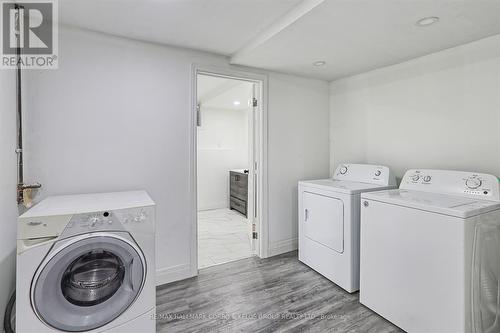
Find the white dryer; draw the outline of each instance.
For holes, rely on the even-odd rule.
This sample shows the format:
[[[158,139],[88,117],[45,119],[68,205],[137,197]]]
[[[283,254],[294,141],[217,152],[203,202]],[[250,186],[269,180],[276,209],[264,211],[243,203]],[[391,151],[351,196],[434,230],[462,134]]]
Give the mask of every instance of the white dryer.
[[[125,192],[49,197],[18,218],[17,271],[16,327],[18,332],[26,333],[81,332],[155,332],[155,208],[155,204],[145,191]]]
[[[459,333],[472,331],[471,284],[474,236],[479,221],[500,220],[500,206],[499,183],[497,177],[481,173],[435,170],[408,170],[403,178],[399,189],[379,192],[362,194],[361,225],[361,257],[360,302],[409,333]]]
[[[365,192],[382,190],[395,187],[395,180],[388,167],[382,166],[358,164],[343,164],[337,168],[332,179],[302,181],[298,183],[299,217],[299,260],[312,268],[347,291],[352,292],[359,290],[359,217],[360,193]]]

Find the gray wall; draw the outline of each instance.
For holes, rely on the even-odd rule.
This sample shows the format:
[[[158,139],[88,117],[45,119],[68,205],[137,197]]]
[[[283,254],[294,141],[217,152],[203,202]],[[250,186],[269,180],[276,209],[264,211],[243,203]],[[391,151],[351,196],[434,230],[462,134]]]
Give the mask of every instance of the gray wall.
[[[190,225],[189,160],[191,63],[228,67],[227,58],[208,54],[161,46],[71,29],[60,29],[60,69],[55,71],[29,71],[28,92],[27,179],[41,181],[44,186],[38,199],[53,194],[113,191],[145,188],[157,202],[157,268],[160,283],[189,275],[191,230]],[[270,185],[271,247],[276,248],[283,241],[290,243],[296,238],[295,201],[293,197],[297,179],[328,175],[328,86],[327,82],[269,73],[269,155]]]
[[[0,322],[3,326],[3,319],[6,305],[15,285],[15,255],[17,218],[18,214],[16,200],[16,185],[17,181],[16,168],[16,156],[15,152],[16,144],[16,107],[15,98],[16,94],[15,87],[15,70],[0,70],[0,211],[2,215],[0,222],[0,315]]]

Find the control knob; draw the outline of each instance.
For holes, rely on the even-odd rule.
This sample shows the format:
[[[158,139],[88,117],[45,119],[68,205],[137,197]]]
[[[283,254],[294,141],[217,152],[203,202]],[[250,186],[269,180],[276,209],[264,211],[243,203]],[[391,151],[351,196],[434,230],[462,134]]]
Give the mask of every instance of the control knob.
[[[475,189],[479,188],[482,184],[482,181],[480,179],[476,178],[470,178],[466,180],[466,186],[470,189]]]
[[[379,170],[378,169],[375,173],[375,177],[376,175],[377,177],[381,175],[381,171]]]
[[[420,179],[420,175],[415,175],[413,176],[412,177],[413,182],[414,181],[418,181]]]
[[[90,219],[90,227],[95,227],[100,221],[101,220],[97,217],[94,217]]]
[[[348,170],[346,166],[342,166],[340,170],[340,174],[342,174],[342,175],[347,173]]]
[[[141,222],[146,220],[147,218],[147,214],[145,212],[141,212],[134,218],[134,222]]]
[[[430,182],[432,178],[430,177],[432,176],[425,176],[423,179],[424,182]]]

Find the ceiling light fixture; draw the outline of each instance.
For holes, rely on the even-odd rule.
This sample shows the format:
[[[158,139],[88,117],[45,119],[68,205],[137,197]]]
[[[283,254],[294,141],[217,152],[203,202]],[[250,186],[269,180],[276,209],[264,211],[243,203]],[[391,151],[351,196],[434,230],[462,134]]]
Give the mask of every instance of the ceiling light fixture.
[[[326,65],[326,62],[324,61],[317,61],[312,64],[316,67],[321,67]]]
[[[240,105],[240,101],[235,101],[234,100],[233,105],[237,106]]]
[[[439,17],[426,17],[421,19],[416,22],[416,25],[420,27],[424,27],[429,26],[439,21]]]

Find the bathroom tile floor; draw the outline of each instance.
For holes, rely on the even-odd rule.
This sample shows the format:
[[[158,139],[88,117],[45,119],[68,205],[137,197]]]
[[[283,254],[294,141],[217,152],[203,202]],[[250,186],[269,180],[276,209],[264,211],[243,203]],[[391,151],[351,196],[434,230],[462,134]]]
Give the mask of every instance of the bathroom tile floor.
[[[198,212],[198,267],[202,268],[250,257],[252,256],[251,247],[249,236],[249,230],[248,221],[244,216],[233,210],[225,209],[217,209]]]

